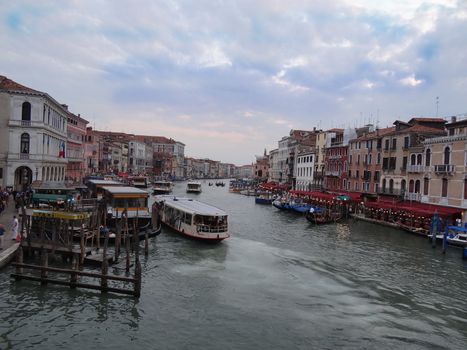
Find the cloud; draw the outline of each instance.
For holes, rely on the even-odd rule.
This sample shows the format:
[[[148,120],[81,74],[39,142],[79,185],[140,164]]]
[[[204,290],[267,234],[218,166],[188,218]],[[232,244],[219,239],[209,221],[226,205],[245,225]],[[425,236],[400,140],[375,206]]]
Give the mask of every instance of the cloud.
[[[465,113],[464,93],[467,79],[467,5],[465,1],[445,0],[400,0],[274,1],[264,0],[225,2],[201,0],[195,2],[138,0],[134,2],[95,1],[87,0],[60,3],[50,0],[38,2],[19,0],[2,2],[0,14],[0,73],[30,87],[47,92],[60,102],[67,103],[73,111],[107,129],[140,130],[158,135],[164,133],[187,144],[186,154],[208,155],[212,158],[243,163],[249,162],[255,153],[261,153],[265,145],[273,145],[294,126],[301,129],[324,128],[339,124],[354,124],[360,115],[367,119],[378,114],[380,123],[391,124],[393,116],[432,115],[437,112],[433,105],[433,96],[440,96],[439,113],[445,115]]]
[[[406,77],[400,80],[401,84],[404,85],[408,86],[415,87],[423,83],[423,80],[417,79],[416,79],[414,74],[411,75]]]

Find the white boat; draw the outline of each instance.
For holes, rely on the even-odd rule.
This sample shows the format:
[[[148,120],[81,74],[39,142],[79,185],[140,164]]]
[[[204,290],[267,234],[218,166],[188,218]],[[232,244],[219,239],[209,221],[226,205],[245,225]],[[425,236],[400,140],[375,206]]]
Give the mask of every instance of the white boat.
[[[130,176],[132,177],[128,177],[128,180],[131,185],[132,186],[138,188],[148,188],[149,186],[149,182],[147,177],[143,176]]]
[[[162,223],[163,223],[176,231],[188,237],[205,241],[218,242],[229,237],[228,226],[228,217],[227,213],[220,209],[215,207],[195,200],[190,198],[183,198],[171,196],[156,196],[154,205],[153,206],[160,216]]]
[[[153,194],[168,194],[172,192],[173,184],[172,182],[166,181],[154,181],[153,184]]]
[[[201,183],[199,182],[191,181],[187,183],[186,192],[189,193],[200,193],[202,192]]]

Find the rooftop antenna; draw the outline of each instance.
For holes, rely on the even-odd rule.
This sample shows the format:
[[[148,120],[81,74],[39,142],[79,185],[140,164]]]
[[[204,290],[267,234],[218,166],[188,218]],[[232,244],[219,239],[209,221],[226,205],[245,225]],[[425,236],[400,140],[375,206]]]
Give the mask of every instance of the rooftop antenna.
[[[439,98],[437,95],[436,100],[436,117],[438,117],[439,107]]]

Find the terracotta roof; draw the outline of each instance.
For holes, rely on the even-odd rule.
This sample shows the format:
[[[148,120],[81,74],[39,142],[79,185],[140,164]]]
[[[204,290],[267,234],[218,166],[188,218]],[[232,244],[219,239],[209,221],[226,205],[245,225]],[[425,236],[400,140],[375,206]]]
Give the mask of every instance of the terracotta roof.
[[[414,117],[410,119],[408,123],[411,124],[411,122],[415,121],[416,122],[430,122],[441,123],[445,123],[445,120],[442,118],[430,118],[418,117]]]
[[[378,129],[365,135],[349,140],[352,142],[369,140],[385,136],[386,135],[393,133],[395,131],[395,127],[388,127],[386,128]]]
[[[344,131],[344,129],[337,128],[333,128],[325,131],[328,132],[335,132],[339,133],[339,132],[343,133]]]
[[[444,129],[430,127],[422,125],[416,124],[406,129],[400,131],[402,132],[399,133],[404,133],[408,132],[412,133],[416,132],[417,133],[421,133],[440,134],[444,134],[446,133]]]
[[[20,84],[10,79],[5,76],[0,75],[0,90],[9,91],[23,92],[28,93],[43,94],[45,93],[30,88]]]

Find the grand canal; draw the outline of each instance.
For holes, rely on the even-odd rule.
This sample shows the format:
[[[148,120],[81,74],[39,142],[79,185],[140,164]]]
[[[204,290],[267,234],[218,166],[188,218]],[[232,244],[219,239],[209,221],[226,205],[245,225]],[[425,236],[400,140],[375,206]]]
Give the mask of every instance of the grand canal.
[[[80,290],[74,291],[59,287],[42,287],[29,282],[12,283],[9,277],[10,267],[0,272],[0,349],[255,349],[465,349],[467,342],[467,263],[462,261],[460,249],[449,249],[444,257],[439,247],[433,250],[426,240],[403,232],[360,222],[314,227],[303,218],[268,206],[255,205],[253,198],[228,193],[228,188],[210,187],[203,182],[203,193],[196,197],[228,211],[232,237],[218,245],[207,245],[186,239],[166,230],[151,242],[151,251],[143,266],[143,287],[141,300]],[[177,183],[174,193],[184,195],[185,183]]]

